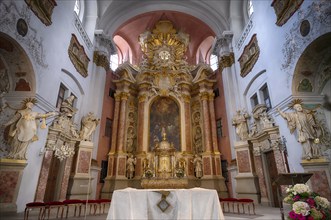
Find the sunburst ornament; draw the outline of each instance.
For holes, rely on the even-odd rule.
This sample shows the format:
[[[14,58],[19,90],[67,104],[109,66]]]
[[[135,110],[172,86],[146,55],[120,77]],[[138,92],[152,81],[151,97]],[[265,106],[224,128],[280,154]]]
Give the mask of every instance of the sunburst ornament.
[[[28,104],[29,102],[34,104],[34,105],[38,102],[36,98],[25,98],[21,103],[24,105],[22,106],[26,106],[27,102]]]
[[[289,107],[293,109],[294,106],[298,104],[301,105],[302,105],[302,101],[303,103],[302,99],[296,99],[292,100],[289,106]]]

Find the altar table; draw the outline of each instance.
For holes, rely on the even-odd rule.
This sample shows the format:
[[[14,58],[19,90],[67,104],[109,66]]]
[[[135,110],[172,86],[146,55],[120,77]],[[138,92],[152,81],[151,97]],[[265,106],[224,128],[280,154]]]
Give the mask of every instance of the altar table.
[[[224,219],[224,217],[220,204],[217,192],[216,190],[205,189],[201,188],[183,189],[141,189],[127,188],[122,190],[115,190],[113,194],[107,218],[107,220],[116,219],[134,219],[138,220],[149,219],[194,219],[198,220],[205,219]],[[161,202],[163,196],[163,201]]]

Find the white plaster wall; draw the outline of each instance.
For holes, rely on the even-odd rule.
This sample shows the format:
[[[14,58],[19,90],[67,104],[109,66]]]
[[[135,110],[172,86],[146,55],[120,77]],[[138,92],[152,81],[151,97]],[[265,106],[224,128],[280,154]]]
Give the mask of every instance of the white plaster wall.
[[[38,101],[42,100],[34,110],[38,112],[42,112],[55,110],[55,106],[61,81],[69,90],[77,96],[78,100],[76,107],[79,109],[75,117],[75,122],[80,125],[80,121],[81,117],[90,111],[94,111],[96,115],[100,117],[101,113],[104,86],[105,84],[105,71],[96,71],[93,62],[93,48],[89,49],[81,37],[74,24],[74,13],[73,11],[75,0],[67,0],[65,1],[57,1],[57,6],[54,8],[52,18],[53,23],[49,26],[45,26],[34,14],[31,10],[26,10],[30,17],[30,34],[32,29],[37,30],[35,40],[42,41],[42,58],[46,66],[39,65],[33,57],[33,53],[24,39],[16,38],[15,30],[17,28],[13,27],[11,32],[6,33],[15,39],[24,49],[31,61],[36,78],[36,94]],[[27,152],[28,164],[24,170],[21,185],[18,195],[17,202],[18,212],[24,211],[25,204],[34,200],[42,162],[43,155],[39,155],[40,151],[44,148],[46,141],[48,129],[43,130],[39,129],[38,134],[39,140],[30,145]],[[68,49],[72,33],[75,34],[78,40],[84,47],[87,54],[90,59],[88,71],[88,77],[84,78],[78,73],[68,57]],[[4,1],[4,4],[15,4],[19,11],[27,7],[25,1]],[[84,95],[90,93],[95,94],[90,96]],[[92,29],[95,29],[91,25],[87,25]],[[96,150],[98,145],[94,143]],[[62,71],[63,68],[66,72]]]
[[[309,17],[305,11],[312,3],[320,1],[304,1],[299,10],[304,13],[296,12],[284,25],[280,27],[275,24],[276,20],[276,16],[274,10],[269,1],[253,1],[254,9],[253,26],[247,37],[239,50],[234,46],[235,55],[238,83],[238,93],[243,95],[243,100],[241,104],[241,108],[246,108],[251,112],[250,98],[266,81],[268,86],[270,96],[273,109],[270,111],[280,129],[280,134],[286,138],[289,157],[289,163],[291,172],[300,172],[304,170],[300,164],[301,160],[302,148],[301,144],[297,142],[296,134],[291,134],[287,126],[286,121],[277,114],[275,109],[279,107],[285,111],[291,111],[287,107],[289,101],[292,95],[292,81],[294,69],[300,55],[309,44],[319,36],[331,30],[330,27],[326,28],[321,28],[316,24],[312,25],[310,33],[305,37],[300,36],[298,25],[303,18],[308,19]],[[253,34],[257,34],[257,39],[260,50],[260,54],[257,62],[251,71],[245,78],[240,77],[240,69],[238,59],[241,55],[245,46],[250,40]],[[293,37],[294,43],[298,44],[296,50],[293,54],[291,64],[286,69],[282,66],[287,59],[283,58],[287,55],[282,51],[291,45],[286,44],[286,37]],[[256,79],[256,77],[263,69],[267,71]]]

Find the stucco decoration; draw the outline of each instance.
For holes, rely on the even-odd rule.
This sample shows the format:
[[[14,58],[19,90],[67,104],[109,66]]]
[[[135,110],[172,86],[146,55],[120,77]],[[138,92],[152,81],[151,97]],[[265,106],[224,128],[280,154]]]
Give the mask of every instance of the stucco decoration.
[[[276,24],[279,26],[281,26],[287,22],[293,14],[297,11],[301,4],[302,4],[303,0],[273,0],[272,4],[270,5],[274,8],[277,18]]]
[[[57,4],[55,0],[25,0],[25,1],[30,8],[39,19],[47,26],[51,25],[52,23],[51,17],[53,12],[54,7],[58,5]]]
[[[234,64],[234,53],[232,52],[227,55],[224,55],[220,57],[219,62],[219,69],[221,73],[225,68],[230,67]]]
[[[252,112],[252,113],[254,120],[253,124],[250,126],[250,130],[249,135],[250,138],[258,136],[262,132],[266,129],[269,129],[275,126],[274,124],[274,120],[267,112],[267,108],[265,104],[258,104],[260,105],[256,105]]]
[[[45,60],[43,41],[43,39],[38,33],[36,29],[30,25],[30,22],[32,13],[27,6],[24,5],[22,8],[17,8],[17,5],[11,1],[0,1],[0,14],[3,16],[0,16],[0,32],[6,33],[11,36],[15,38],[26,50],[35,63],[39,65],[38,67],[47,68],[48,66]],[[26,21],[29,30],[24,37],[19,34],[16,29],[16,25],[17,21],[22,18]]]
[[[71,61],[75,67],[78,73],[79,72],[85,79],[88,75],[88,65],[90,60],[85,52],[84,48],[79,42],[77,38],[73,33],[71,39],[70,44],[68,50],[69,57]]]
[[[288,77],[287,83],[289,87],[291,85],[291,81],[293,74],[293,69],[297,63],[298,59],[309,44],[319,37],[330,32],[331,24],[330,14],[329,11],[331,11],[331,6],[330,1],[327,0],[313,1],[306,9],[299,9],[295,15],[295,21],[285,36],[285,40],[282,51],[284,56],[282,65],[281,70],[287,73]],[[301,24],[303,18],[310,23],[310,32],[306,36],[302,36],[300,30]],[[327,72],[328,63],[326,60],[325,68],[324,72]],[[297,79],[299,83],[303,78],[298,79]],[[309,58],[306,62],[310,63]],[[311,77],[309,81],[313,81]],[[322,83],[325,80],[320,80]],[[328,47],[324,47],[325,50]],[[318,88],[315,89],[318,91]]]
[[[46,150],[50,150],[55,152],[54,154],[60,161],[66,158],[71,157],[75,154],[75,148],[76,142],[80,140],[77,128],[73,121],[73,117],[77,110],[72,105],[72,96],[68,97],[62,104],[60,110],[60,115],[53,122],[49,129],[46,145]]]
[[[260,53],[260,49],[259,48],[257,39],[256,34],[254,34],[251,39],[250,41],[245,47],[242,54],[238,60],[240,64],[241,71],[240,75],[242,76],[240,77],[245,77],[252,69],[257,61]]]
[[[103,67],[107,72],[110,68],[109,58],[104,54],[100,51],[94,51],[93,57],[93,61],[97,67],[98,66]]]
[[[301,80],[298,86],[298,91],[301,92],[311,92],[313,91],[313,87],[309,79],[305,78],[302,80]]]
[[[126,150],[128,153],[132,153],[136,152],[137,146],[137,114],[138,110],[136,106],[136,100],[132,97],[130,97],[129,100],[127,121],[126,124],[127,122],[126,142]]]

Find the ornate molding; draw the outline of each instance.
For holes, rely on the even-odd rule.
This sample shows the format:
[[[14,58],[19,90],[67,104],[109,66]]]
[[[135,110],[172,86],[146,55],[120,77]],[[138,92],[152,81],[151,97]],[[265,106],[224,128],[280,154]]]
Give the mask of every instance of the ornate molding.
[[[26,3],[29,7],[40,20],[47,26],[51,25],[52,23],[51,17],[53,12],[54,7],[58,5],[57,4],[55,0],[25,0]]]
[[[100,52],[101,51],[94,51],[93,58],[93,62],[97,65],[95,66],[100,66],[104,68],[107,72],[110,68],[110,65],[108,57]]]
[[[25,4],[20,11],[17,7],[13,2],[5,2],[9,4],[7,5],[4,1],[0,1],[0,14],[4,16],[0,16],[0,32],[3,32],[15,38],[19,43],[25,47],[26,51],[28,51],[29,57],[31,57],[35,63],[37,63],[40,67],[47,68],[48,66],[45,61],[43,41],[43,38],[39,36],[37,30],[30,26],[30,21],[32,13]],[[16,30],[16,24],[18,19],[22,18],[26,21],[28,28],[28,32],[24,37],[19,34]]]
[[[84,48],[79,42],[77,38],[73,33],[71,39],[70,44],[68,50],[69,57],[71,61],[75,67],[78,73],[79,72],[85,79],[88,75],[88,64],[90,60],[85,52]]]
[[[230,54],[221,56],[219,60],[219,69],[221,73],[225,68],[230,67],[234,64],[234,54],[232,51]]]
[[[73,12],[74,18],[74,24],[79,33],[86,45],[88,49],[91,49],[93,45],[82,24],[79,18],[75,12]]]
[[[287,22],[293,14],[297,11],[304,0],[273,0],[272,4],[270,5],[274,8],[277,18],[276,25],[281,26]]]
[[[259,48],[257,39],[256,34],[254,34],[251,39],[249,43],[246,45],[242,54],[238,60],[240,64],[241,71],[240,75],[242,76],[240,77],[245,77],[252,69],[257,61],[260,53],[260,49]]]
[[[243,32],[236,45],[236,46],[238,50],[240,49],[242,45],[245,41],[253,26],[253,19],[252,19],[254,15],[254,13],[250,18]]]

